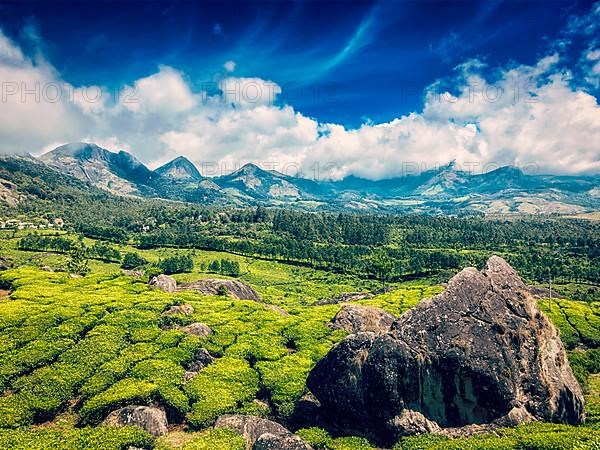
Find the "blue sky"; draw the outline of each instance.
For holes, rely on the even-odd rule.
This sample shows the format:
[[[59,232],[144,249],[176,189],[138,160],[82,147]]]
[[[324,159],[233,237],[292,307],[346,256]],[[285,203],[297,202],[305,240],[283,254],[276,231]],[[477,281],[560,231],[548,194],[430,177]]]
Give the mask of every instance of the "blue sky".
[[[352,173],[375,178],[398,175],[403,162],[415,162],[422,153],[432,153],[441,164],[451,159],[518,164],[534,161],[544,171],[560,173],[595,173],[600,166],[600,148],[583,143],[595,140],[598,124],[598,26],[600,7],[589,1],[375,1],[207,2],[143,1],[0,2],[0,65],[5,64],[4,78],[21,86],[19,78],[69,84],[74,89],[95,85],[107,91],[117,86],[141,85],[140,106],[114,105],[104,100],[96,105],[77,103],[78,110],[68,105],[41,105],[36,111],[45,117],[52,108],[59,116],[51,128],[62,131],[39,130],[39,138],[20,138],[21,128],[0,125],[6,151],[33,151],[69,140],[92,140],[132,151],[146,163],[155,164],[182,153],[199,164],[206,161],[230,164],[255,160],[293,161],[304,167],[311,162],[308,155],[316,154],[315,162],[331,156],[340,167],[340,176]],[[501,86],[508,97],[513,81],[540,100],[555,105],[547,109],[485,101],[485,107],[460,108],[449,101],[440,106],[424,95],[437,91],[463,99],[466,85],[477,81]],[[208,83],[226,80],[265,80],[275,83],[282,92],[267,104],[214,106],[197,100]],[[567,142],[548,139],[544,130],[551,119],[568,126],[556,113],[561,101],[575,110],[590,108],[583,118],[560,132],[569,138]],[[20,108],[27,117],[32,117],[34,105],[8,104],[0,105],[11,118]],[[510,106],[511,116],[527,118],[527,126],[507,124],[503,117]],[[568,154],[555,154],[567,145]],[[369,154],[369,161],[361,160],[360,155]]]
[[[223,1],[200,2],[80,1],[72,2],[9,2],[0,7],[0,24],[7,35],[30,51],[42,50],[64,78],[75,85],[113,85],[127,83],[154,73],[161,64],[183,70],[194,84],[210,81],[226,60],[236,61],[236,76],[261,78],[275,81],[285,89],[284,96],[300,111],[321,120],[357,126],[367,118],[377,122],[387,121],[406,113],[420,109],[422,101],[414,92],[451,73],[454,67],[465,59],[478,57],[494,67],[512,61],[530,65],[547,50],[548,41],[558,39],[569,15],[586,13],[590,2],[557,0],[534,2],[471,1],[452,2],[350,1],[247,2]],[[320,98],[315,98],[315,83],[321,86]],[[298,86],[287,83],[299,83],[303,94],[296,100]]]

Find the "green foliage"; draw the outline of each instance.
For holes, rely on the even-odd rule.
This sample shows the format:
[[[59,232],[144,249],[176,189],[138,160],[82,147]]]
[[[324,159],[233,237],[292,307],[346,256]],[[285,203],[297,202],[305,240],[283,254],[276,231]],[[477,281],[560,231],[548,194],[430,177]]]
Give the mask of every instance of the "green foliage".
[[[452,440],[441,436],[428,435],[404,438],[395,446],[393,450],[444,450],[448,449],[455,450],[520,450],[524,449],[531,450],[573,450],[581,448],[590,448],[598,443],[599,432],[591,427],[577,427],[565,425],[537,423],[532,423],[513,428],[499,429],[496,435],[487,434]]]
[[[147,264],[147,261],[143,258],[136,252],[130,252],[125,254],[121,267],[125,269],[129,270],[141,267]]]
[[[154,438],[138,428],[132,427],[126,427],[118,428],[101,426],[94,428],[87,428],[66,430],[57,428],[30,430],[0,430],[0,444],[2,448],[14,450],[119,450],[133,446],[143,448],[150,448],[153,444]]]
[[[181,439],[185,442],[180,446],[174,447],[169,444],[169,437],[158,439],[156,450],[167,450],[175,448],[183,450],[246,450],[246,442],[241,436],[232,430],[223,428],[212,429],[197,433],[193,433],[188,438],[182,437]]]
[[[164,259],[159,262],[159,266],[162,271],[167,275],[179,273],[190,272],[192,271],[194,266],[192,257],[189,255],[176,255],[178,256],[169,257]]]
[[[228,294],[228,290],[226,286],[224,285],[219,285],[217,289],[217,295],[222,296],[227,296]]]
[[[314,362],[309,353],[303,352],[299,352],[284,357],[277,361],[267,361],[258,363],[256,367],[260,374],[263,383],[270,393],[270,397],[279,415],[286,417],[291,416],[294,410],[296,401],[303,395],[305,389],[306,379],[310,370],[314,366]]]
[[[219,260],[215,260],[211,261],[208,265],[208,269],[210,272],[217,273],[228,276],[237,277],[240,275],[240,266],[238,261],[234,260],[224,259]]]
[[[135,253],[151,265],[181,255],[181,249],[163,248],[143,251],[126,245],[107,245],[88,240],[73,245],[85,245],[87,259],[96,251],[86,278],[72,278],[64,273],[40,271],[26,264],[63,266],[65,257],[62,251],[18,250],[18,241],[26,233],[0,239],[0,249],[17,262],[17,268],[0,273],[0,281],[11,289],[10,301],[0,301],[0,423],[1,433],[13,433],[8,430],[55,420],[64,412],[73,416],[73,423],[98,424],[108,412],[131,403],[155,404],[165,408],[170,422],[201,428],[211,425],[220,414],[243,413],[289,419],[299,398],[305,393],[307,373],[346,333],[332,330],[326,325],[340,305],[312,306],[318,300],[337,297],[342,292],[373,292],[379,287],[379,282],[349,273],[336,273],[262,259],[202,250],[188,255],[199,268],[217,260],[221,271],[225,260],[237,262],[243,280],[257,289],[266,304],[235,300],[225,296],[203,296],[194,292],[165,293],[147,287],[145,280],[122,276],[119,265],[97,255],[112,248],[125,255]],[[428,436],[403,440],[396,448],[503,448],[530,449],[591,447],[600,411],[600,384],[595,373],[599,371],[599,303],[554,298],[550,304],[542,298],[539,303],[559,327],[575,373],[586,386],[586,405],[591,426],[571,427],[540,425],[491,436],[446,442],[444,438]],[[357,302],[361,304],[379,306],[397,315],[443,289],[434,281],[421,279],[393,284],[395,290]],[[357,271],[367,273],[367,256],[374,250],[356,245],[335,254],[336,243],[291,243],[292,250],[283,259],[296,258],[302,249],[329,247],[319,254],[308,251],[301,258],[303,264],[320,266],[324,260],[328,269],[344,267],[346,256],[360,262]],[[437,270],[467,262],[479,263],[486,253],[432,248],[416,252]],[[181,447],[238,449],[239,436],[212,429],[204,433],[182,433]],[[324,430],[312,428],[298,432],[317,449],[372,449],[367,441],[354,437],[331,438]],[[238,242],[234,228],[252,219],[242,211],[223,222],[219,238],[230,241],[224,248],[246,245],[242,253],[261,254],[280,247],[276,239],[257,249]],[[200,348],[205,348],[218,359],[184,385],[182,375]],[[398,237],[394,231],[389,237],[389,245],[381,250],[407,274],[408,261],[416,257],[395,247]],[[412,218],[408,224],[392,224],[389,229],[418,227],[423,235],[411,234],[422,243],[445,239],[426,224],[416,225]],[[203,339],[169,327],[201,321],[213,328],[214,334]],[[40,439],[55,442],[34,427],[13,432],[32,448],[43,448]],[[169,305],[191,303],[196,311],[189,316],[166,319],[160,315]],[[267,210],[265,218],[246,228],[259,240],[267,234],[273,214]],[[157,223],[166,223],[165,230],[186,219],[186,212],[165,217],[161,209],[156,211]],[[196,272],[175,275],[179,283],[194,281],[201,276]],[[110,448],[112,436],[106,433],[106,440],[94,440],[93,448]],[[69,444],[67,434],[81,432],[71,424],[59,432]],[[198,217],[198,222],[210,227],[217,216]],[[268,303],[285,309],[289,316],[270,309]],[[73,234],[60,234],[64,241],[75,242]],[[269,258],[281,258],[278,250],[269,254]],[[345,228],[350,240],[352,231],[353,225]],[[254,400],[268,398],[268,406]],[[161,438],[158,446],[169,447]]]
[[[156,396],[158,392],[158,385],[150,382],[128,378],[119,381],[106,390],[88,400],[79,412],[82,419],[83,423],[92,424],[98,423],[111,411],[130,404],[149,404]]]
[[[307,428],[298,430],[296,434],[300,436],[304,440],[315,448],[315,450],[327,450],[331,448],[332,438],[327,431],[321,428],[316,427]]]
[[[228,357],[223,357],[204,369],[186,385],[184,390],[193,402],[191,411],[188,416],[188,422],[194,427],[205,427],[210,425],[221,415],[234,412],[243,403],[253,399],[259,389],[258,375],[250,366],[247,361]]]
[[[71,247],[69,255],[70,255],[69,259],[67,260],[66,269],[69,273],[73,274],[82,275],[86,275],[90,270],[86,255],[86,251],[85,247],[83,243],[78,241]]]

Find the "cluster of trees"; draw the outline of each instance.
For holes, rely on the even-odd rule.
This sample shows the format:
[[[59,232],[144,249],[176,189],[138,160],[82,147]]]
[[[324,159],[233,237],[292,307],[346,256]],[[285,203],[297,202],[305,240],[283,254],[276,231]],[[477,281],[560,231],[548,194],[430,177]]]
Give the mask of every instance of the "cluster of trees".
[[[349,245],[384,245],[390,243],[391,227],[388,219],[382,216],[346,214],[309,214],[297,211],[287,210],[278,210],[273,217],[272,228],[275,233],[286,233],[300,240],[309,240],[319,242],[342,243]]]
[[[164,258],[159,261],[158,266],[162,271],[163,273],[168,275],[172,274],[188,272],[192,271],[194,266],[193,259],[191,255],[177,255],[170,257]]]
[[[129,252],[123,257],[123,261],[121,265],[123,269],[129,270],[145,266],[148,262],[136,252]]]
[[[226,259],[222,259],[218,260],[214,260],[208,263],[206,267],[210,272],[217,273],[224,275],[235,277],[240,276],[240,266],[238,261]]]
[[[43,235],[36,233],[31,233],[19,239],[18,246],[20,250],[64,253],[68,253],[72,256],[73,254],[77,253],[80,260],[89,258],[101,260],[107,262],[121,262],[121,254],[118,249],[102,241],[97,241],[87,247],[83,241],[83,236],[76,240],[61,236]],[[81,273],[81,271],[71,273]]]
[[[19,239],[18,246],[19,250],[34,251],[46,251],[63,253],[68,251],[72,248],[73,242],[72,240],[61,236],[41,235],[37,233],[31,233]]]

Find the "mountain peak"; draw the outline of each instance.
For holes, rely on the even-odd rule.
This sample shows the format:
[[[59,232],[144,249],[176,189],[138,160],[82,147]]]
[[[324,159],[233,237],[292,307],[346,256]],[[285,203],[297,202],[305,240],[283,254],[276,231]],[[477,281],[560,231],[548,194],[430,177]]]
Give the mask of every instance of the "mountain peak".
[[[106,159],[111,152],[93,143],[77,142],[73,143],[68,143],[58,147],[42,155],[41,158],[62,157],[71,157],[82,160],[85,159]]]
[[[179,180],[201,180],[202,176],[194,164],[184,156],[179,156],[155,170],[156,173],[164,177]]]
[[[248,163],[244,165],[236,172],[240,173],[244,173],[247,174],[252,173],[263,172],[264,170],[262,169],[257,165],[253,163]]]

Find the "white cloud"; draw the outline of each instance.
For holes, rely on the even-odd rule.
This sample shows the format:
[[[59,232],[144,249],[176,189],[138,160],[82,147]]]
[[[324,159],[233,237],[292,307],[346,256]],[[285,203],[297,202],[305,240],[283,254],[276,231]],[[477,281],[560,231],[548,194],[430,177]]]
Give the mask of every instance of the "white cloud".
[[[236,62],[231,60],[226,62],[225,62],[223,66],[227,72],[232,72],[235,70],[236,66]]]
[[[152,167],[178,155],[185,155],[198,164],[217,163],[230,170],[246,162],[277,163],[280,170],[287,164],[301,165],[306,176],[315,175],[316,162],[324,173],[328,162],[339,166],[336,177],[352,174],[376,179],[395,176],[420,168],[428,168],[454,159],[460,164],[537,164],[541,172],[568,173],[600,173],[600,110],[596,98],[583,90],[571,86],[571,73],[560,68],[561,58],[558,53],[546,56],[533,65],[513,65],[491,71],[479,60],[466,61],[457,69],[452,92],[437,93],[438,83],[430,87],[422,112],[415,112],[381,124],[367,123],[354,130],[334,123],[321,123],[277,101],[281,89],[276,83],[258,78],[226,77],[221,84],[223,95],[208,95],[193,89],[185,74],[171,67],[161,66],[156,73],[136,81],[137,90],[126,100],[123,96],[116,102],[107,90],[94,86],[74,88],[60,78],[52,66],[42,60],[33,61],[0,32],[0,80],[15,81],[19,91],[0,104],[0,140],[3,151],[18,152],[48,149],[50,145],[83,140],[97,143],[113,150],[126,148]],[[58,102],[36,101],[30,96],[21,101],[21,83],[30,86],[65,85],[65,94]],[[587,52],[590,77],[596,69],[596,50]],[[103,93],[99,101],[89,101],[98,89]],[[235,69],[235,63],[229,60],[224,66],[227,71]]]

